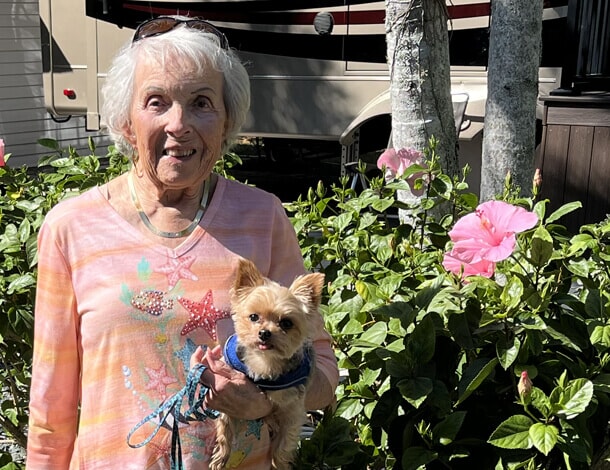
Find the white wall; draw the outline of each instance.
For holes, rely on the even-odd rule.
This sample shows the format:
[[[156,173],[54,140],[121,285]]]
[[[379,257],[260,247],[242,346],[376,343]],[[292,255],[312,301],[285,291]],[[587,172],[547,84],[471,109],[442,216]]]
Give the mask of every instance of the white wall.
[[[38,7],[38,0],[0,0],[0,138],[4,139],[7,153],[13,154],[8,165],[15,166],[24,164],[35,165],[40,157],[53,152],[38,144],[37,140],[44,137],[58,140],[63,147],[70,145],[80,151],[82,155],[89,155],[87,141],[88,137],[93,137],[99,149],[96,153],[105,156],[105,147],[109,140],[99,134],[86,131],[84,117],[72,118],[64,123],[56,123],[45,109],[42,82],[41,34]]]

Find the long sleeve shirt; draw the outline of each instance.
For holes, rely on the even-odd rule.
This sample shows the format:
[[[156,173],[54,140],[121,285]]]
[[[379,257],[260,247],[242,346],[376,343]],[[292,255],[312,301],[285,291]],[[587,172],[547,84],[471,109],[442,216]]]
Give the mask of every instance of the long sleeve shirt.
[[[35,335],[27,462],[27,469],[170,469],[171,431],[163,426],[149,443],[136,449],[127,444],[127,435],[144,418],[184,386],[191,354],[198,345],[215,346],[231,334],[229,293],[239,258],[251,259],[264,275],[287,286],[305,270],[295,234],[278,198],[261,190],[221,178],[200,225],[175,249],[168,248],[144,236],[117,213],[104,196],[103,188],[96,188],[57,205],[48,213],[39,235],[38,281],[35,314]],[[269,433],[262,420],[243,421],[227,468],[262,469],[270,467]],[[215,422],[210,419],[179,424],[184,468],[205,469],[215,441]],[[330,337],[324,330],[322,316],[315,319],[313,343],[316,354],[316,365],[334,388],[339,375]],[[157,426],[152,421],[139,428],[130,439],[132,444],[142,442]]]

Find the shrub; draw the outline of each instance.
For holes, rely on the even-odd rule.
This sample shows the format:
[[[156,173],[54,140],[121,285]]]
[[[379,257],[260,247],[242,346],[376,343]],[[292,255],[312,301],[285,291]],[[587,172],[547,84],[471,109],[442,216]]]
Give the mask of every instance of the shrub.
[[[73,148],[61,149],[54,140],[44,139],[39,142],[54,151],[51,155],[42,159],[36,172],[26,167],[14,168],[7,166],[0,167],[0,293],[0,314],[4,320],[0,324],[0,374],[2,385],[0,425],[4,432],[19,446],[26,448],[27,409],[29,398],[33,332],[33,310],[35,294],[37,255],[37,234],[46,213],[59,201],[68,196],[105,182],[119,174],[127,168],[127,160],[111,149],[106,158],[101,160],[94,155],[95,145],[90,141],[91,156],[80,157]],[[9,452],[0,455],[0,468],[18,468]]]
[[[535,214],[538,221],[532,228],[514,229],[516,244],[507,258],[488,260],[485,254],[468,254],[459,243],[468,232],[451,230],[478,207],[477,197],[467,192],[464,173],[461,179],[450,179],[439,170],[432,147],[428,152],[429,168],[413,164],[396,180],[371,179],[369,188],[356,195],[345,178],[329,189],[319,186],[288,206],[308,268],[325,272],[329,286],[323,312],[345,377],[338,390],[338,407],[325,415],[312,436],[301,443],[298,468],[394,469],[439,468],[515,469],[520,468],[593,468],[602,460],[608,439],[610,377],[609,234],[610,220],[581,227],[579,234],[570,234],[557,221],[580,204],[569,204],[547,215],[547,201],[518,197],[508,181],[501,200]],[[2,385],[0,427],[19,444],[25,447],[36,265],[36,235],[45,214],[57,201],[114,177],[127,169],[127,161],[111,149],[106,159],[93,155],[81,157],[72,149],[62,150],[52,141],[44,141],[55,153],[43,160],[37,173],[21,168],[0,167],[0,314],[9,320],[0,324],[0,350]],[[427,190],[417,206],[408,206],[397,200],[397,192],[410,189],[407,180],[414,187]],[[448,272],[443,265],[447,252],[457,256],[465,269]],[[493,262],[493,268],[474,276],[470,265],[482,260]],[[216,168],[224,175],[240,159],[232,155]],[[0,468],[20,468],[9,454],[0,455]],[[397,210],[406,211],[408,223],[398,221]]]
[[[350,430],[359,447],[339,455],[341,468],[461,469],[592,468],[602,459],[608,437],[610,368],[609,243],[610,221],[584,226],[573,236],[557,220],[581,205],[571,203],[551,214],[546,214],[547,201],[518,197],[508,178],[502,200],[535,215],[538,221],[516,231],[516,245],[507,258],[493,261],[493,271],[468,277],[469,269],[449,273],[443,266],[444,257],[454,248],[465,248],[451,238],[456,221],[468,214],[483,214],[476,197],[466,192],[465,175],[453,180],[441,173],[432,148],[428,151],[429,169],[415,164],[390,183],[380,178],[369,181],[370,187],[357,194],[349,188],[347,178],[329,190],[320,185],[288,207],[309,269],[324,271],[328,284],[328,299],[323,311],[327,327],[333,338],[345,379],[339,388],[335,419],[354,423]],[[419,204],[410,207],[396,200],[397,191],[408,190],[407,179],[423,170],[425,175],[415,184],[427,190]],[[307,454],[302,456],[305,468],[323,468],[311,458],[312,452],[305,443]],[[408,223],[400,223],[393,215],[400,209],[406,211]],[[518,380],[523,371],[531,383],[522,384],[518,393]],[[470,254],[470,262],[484,261],[484,256]],[[316,432],[332,440],[332,434],[319,428]],[[471,243],[480,243],[482,239],[472,236]],[[501,239],[512,236],[502,231]]]

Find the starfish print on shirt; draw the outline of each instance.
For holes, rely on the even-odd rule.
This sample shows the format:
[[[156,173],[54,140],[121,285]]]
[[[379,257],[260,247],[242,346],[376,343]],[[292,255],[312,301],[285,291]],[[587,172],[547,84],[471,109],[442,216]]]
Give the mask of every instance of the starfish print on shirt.
[[[147,390],[155,389],[163,399],[167,399],[166,386],[177,382],[177,379],[168,375],[166,372],[166,367],[164,363],[159,369],[154,369],[146,367],[144,368],[149,376],[150,380],[146,387]]]
[[[221,319],[230,318],[230,313],[216,308],[213,304],[213,296],[210,289],[200,302],[195,302],[185,298],[179,298],[178,302],[191,314],[189,319],[182,329],[181,335],[185,335],[199,327],[204,328],[210,337],[217,342],[216,322]]]
[[[168,263],[155,269],[155,272],[166,274],[168,279],[168,290],[173,289],[180,279],[185,279],[195,281],[199,279],[190,269],[190,267],[195,260],[195,257],[191,256],[184,256],[179,259],[170,259]]]

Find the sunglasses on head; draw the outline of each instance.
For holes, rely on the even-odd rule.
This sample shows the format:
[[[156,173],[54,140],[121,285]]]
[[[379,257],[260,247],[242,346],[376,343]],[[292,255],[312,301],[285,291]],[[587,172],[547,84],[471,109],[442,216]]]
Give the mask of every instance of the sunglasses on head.
[[[132,43],[139,41],[146,38],[165,34],[180,25],[190,28],[213,34],[218,38],[220,45],[223,49],[229,49],[229,44],[225,35],[212,24],[204,20],[195,18],[189,19],[178,19],[173,17],[161,16],[156,18],[145,21],[138,26],[133,36]]]

